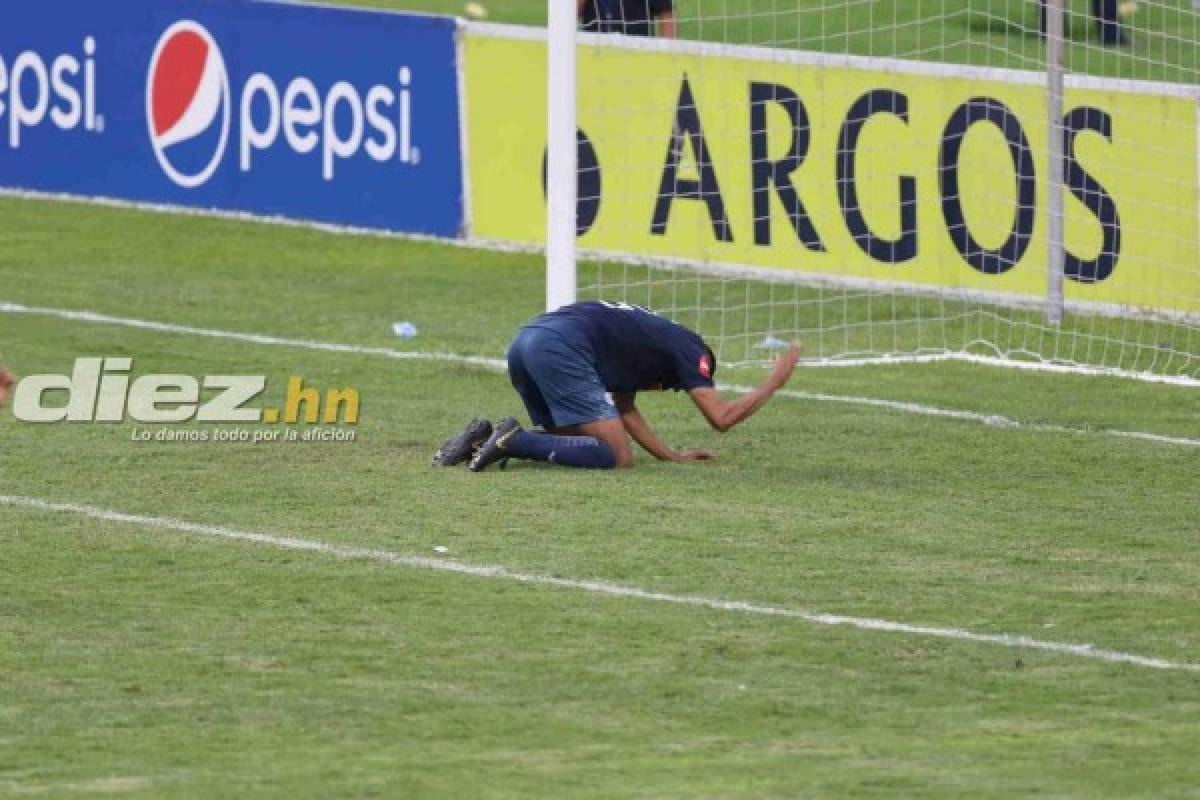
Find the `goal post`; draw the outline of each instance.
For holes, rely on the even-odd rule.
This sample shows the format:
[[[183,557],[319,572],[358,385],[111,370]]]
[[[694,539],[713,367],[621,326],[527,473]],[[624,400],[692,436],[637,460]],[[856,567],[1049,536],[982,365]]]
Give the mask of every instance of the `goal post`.
[[[577,153],[576,144],[577,82],[576,47],[577,9],[576,0],[548,0],[547,83],[547,140],[546,188],[547,194],[546,271],[546,309],[553,310],[575,301],[577,288],[576,263]]]
[[[1063,146],[1064,79],[1063,62],[1064,36],[1064,0],[1043,0],[1047,12],[1045,29],[1046,51],[1047,164],[1047,281],[1046,318],[1049,325],[1058,326],[1062,323],[1064,308],[1064,235],[1063,202],[1064,159]]]
[[[1200,387],[1200,19],[1190,0],[1141,0],[1108,17],[1109,0],[822,0],[675,0],[678,39],[578,31],[577,0],[548,0],[547,307],[581,298],[629,301],[654,308],[701,332],[728,366],[765,364],[775,348],[796,337],[806,341],[806,364],[825,365],[961,360],[1031,369],[1124,376]]]

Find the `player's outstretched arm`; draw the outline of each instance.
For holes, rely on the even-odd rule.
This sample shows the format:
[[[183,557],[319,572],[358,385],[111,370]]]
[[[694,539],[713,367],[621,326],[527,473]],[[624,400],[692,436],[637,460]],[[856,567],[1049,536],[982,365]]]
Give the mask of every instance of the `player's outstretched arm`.
[[[755,413],[781,388],[787,383],[800,357],[801,346],[798,342],[793,344],[787,352],[777,360],[771,373],[763,383],[752,391],[733,401],[726,401],[716,389],[706,387],[694,389],[689,392],[695,404],[714,429],[724,432],[729,430]]]
[[[613,400],[620,416],[620,420],[626,431],[639,445],[658,460],[675,462],[706,460],[711,459],[711,454],[704,451],[692,450],[676,451],[662,442],[650,427],[636,406],[634,393],[614,393]]]

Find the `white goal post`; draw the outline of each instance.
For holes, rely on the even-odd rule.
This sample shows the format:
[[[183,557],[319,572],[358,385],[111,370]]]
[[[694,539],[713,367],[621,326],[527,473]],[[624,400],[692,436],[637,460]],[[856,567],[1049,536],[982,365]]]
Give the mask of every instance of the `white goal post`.
[[[546,247],[547,263],[546,302],[548,311],[575,302],[577,289],[575,211],[577,204],[577,151],[576,144],[577,110],[576,90],[577,84],[576,43],[577,13],[575,2],[548,0],[547,91],[548,146],[547,151],[547,222]]]
[[[803,338],[809,365],[838,365],[962,360],[1030,369],[1121,376],[1200,388],[1200,22],[1190,0],[1121,3],[1118,29],[1088,0],[1045,0],[1040,26],[1037,0],[914,0],[911,4],[853,0],[675,0],[680,39],[580,32],[576,0],[547,0],[547,308],[591,297],[649,305],[702,332],[727,365],[760,365],[787,339]]]

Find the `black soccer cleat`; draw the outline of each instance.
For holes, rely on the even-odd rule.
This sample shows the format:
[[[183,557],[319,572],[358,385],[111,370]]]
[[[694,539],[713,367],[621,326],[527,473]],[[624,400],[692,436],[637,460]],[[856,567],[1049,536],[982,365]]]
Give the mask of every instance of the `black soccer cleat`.
[[[490,437],[493,429],[491,423],[485,419],[474,418],[464,429],[444,443],[434,454],[431,463],[435,466],[456,466],[469,460],[474,454]]]
[[[499,422],[490,437],[478,450],[470,461],[469,469],[474,472],[479,472],[498,461],[506,461],[509,457],[505,450],[506,444],[513,435],[522,430],[517,420],[508,416]]]

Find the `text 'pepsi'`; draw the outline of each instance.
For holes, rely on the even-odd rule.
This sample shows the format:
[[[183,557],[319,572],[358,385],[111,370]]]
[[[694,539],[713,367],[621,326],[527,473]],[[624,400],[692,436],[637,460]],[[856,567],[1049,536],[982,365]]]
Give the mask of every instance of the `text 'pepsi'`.
[[[53,124],[63,131],[76,130],[82,122],[85,130],[96,132],[102,130],[102,121],[96,113],[96,70],[94,58],[96,51],[96,40],[89,35],[82,43],[83,59],[67,52],[57,55],[48,63],[37,51],[27,50],[15,55],[10,66],[0,51],[0,119],[7,113],[8,144],[13,150],[21,147],[21,128],[31,128],[42,124],[48,116]]]
[[[15,5],[0,32],[0,140],[0,186],[238,212],[447,237],[462,236],[466,219],[457,23],[452,17],[357,10],[283,3],[135,0],[101,4],[90,0],[43,0]]]
[[[405,164],[417,164],[420,152],[412,143],[412,68],[400,65],[395,74],[396,90],[382,83],[371,86],[363,95],[350,81],[336,81],[323,94],[311,78],[301,75],[291,78],[282,94],[274,77],[263,71],[253,72],[239,89],[238,122],[239,167],[244,173],[252,170],[255,152],[267,151],[282,138],[295,154],[306,155],[320,149],[322,179],[334,181],[336,160],[352,158],[362,152],[378,163],[396,159]],[[174,23],[161,37],[154,51],[147,88],[147,118],[156,153],[166,173],[181,186],[189,187],[205,183],[221,160],[229,135],[230,82],[225,60],[213,36],[202,26],[190,19]],[[191,170],[174,162],[168,151],[174,146],[189,141],[214,124],[220,114],[222,131],[210,160]]]

